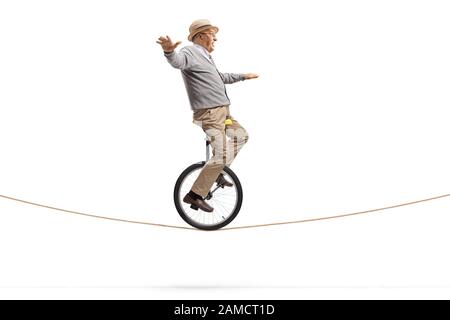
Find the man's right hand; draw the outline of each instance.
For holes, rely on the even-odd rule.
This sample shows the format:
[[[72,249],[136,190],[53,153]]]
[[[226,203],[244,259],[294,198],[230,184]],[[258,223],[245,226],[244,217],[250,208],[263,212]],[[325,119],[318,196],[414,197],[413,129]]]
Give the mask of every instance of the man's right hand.
[[[161,45],[162,48],[165,53],[169,53],[173,52],[178,45],[181,44],[181,41],[179,41],[175,43],[174,44],[169,36],[163,37],[165,36],[160,36],[159,38],[156,42]]]

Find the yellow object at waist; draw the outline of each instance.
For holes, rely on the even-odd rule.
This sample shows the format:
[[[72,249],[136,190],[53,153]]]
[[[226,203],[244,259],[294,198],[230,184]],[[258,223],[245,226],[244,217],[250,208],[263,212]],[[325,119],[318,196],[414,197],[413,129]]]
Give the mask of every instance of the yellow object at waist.
[[[225,125],[232,125],[233,123],[233,121],[232,120],[228,118],[228,119],[225,120]]]

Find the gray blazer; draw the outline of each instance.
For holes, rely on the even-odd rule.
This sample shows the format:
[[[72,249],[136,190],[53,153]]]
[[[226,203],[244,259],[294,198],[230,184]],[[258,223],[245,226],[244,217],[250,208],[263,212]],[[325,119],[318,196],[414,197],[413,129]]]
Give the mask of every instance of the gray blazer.
[[[175,68],[180,69],[182,74],[192,110],[196,110],[212,108],[220,106],[229,105],[230,101],[227,95],[225,84],[230,84],[239,81],[245,80],[243,74],[229,73],[222,73],[218,71],[213,61],[208,58],[205,53],[202,53],[200,48],[193,46],[188,46],[183,48],[178,52],[173,52],[165,55],[169,63]]]

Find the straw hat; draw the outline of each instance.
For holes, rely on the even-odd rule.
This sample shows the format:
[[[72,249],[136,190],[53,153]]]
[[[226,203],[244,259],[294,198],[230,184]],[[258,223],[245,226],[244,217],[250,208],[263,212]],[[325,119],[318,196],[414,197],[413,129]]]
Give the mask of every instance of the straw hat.
[[[197,34],[209,29],[215,29],[216,34],[219,30],[220,29],[217,27],[212,25],[209,20],[205,19],[200,19],[194,21],[189,28],[189,32],[188,41],[192,41],[194,36]]]

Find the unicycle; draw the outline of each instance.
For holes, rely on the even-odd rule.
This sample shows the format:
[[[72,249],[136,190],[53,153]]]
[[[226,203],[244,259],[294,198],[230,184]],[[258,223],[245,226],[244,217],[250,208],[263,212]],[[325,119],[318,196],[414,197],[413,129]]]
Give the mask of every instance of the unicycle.
[[[243,193],[241,184],[235,173],[227,166],[221,172],[226,179],[234,185],[231,187],[225,187],[215,182],[208,194],[204,199],[209,204],[214,207],[214,211],[210,213],[201,210],[183,202],[184,195],[188,193],[210,156],[210,143],[208,139],[206,142],[206,161],[193,164],[188,167],[181,173],[176,182],[174,190],[174,201],[176,209],[183,220],[190,225],[201,230],[217,230],[229,224],[236,217],[240,210],[243,198]]]

